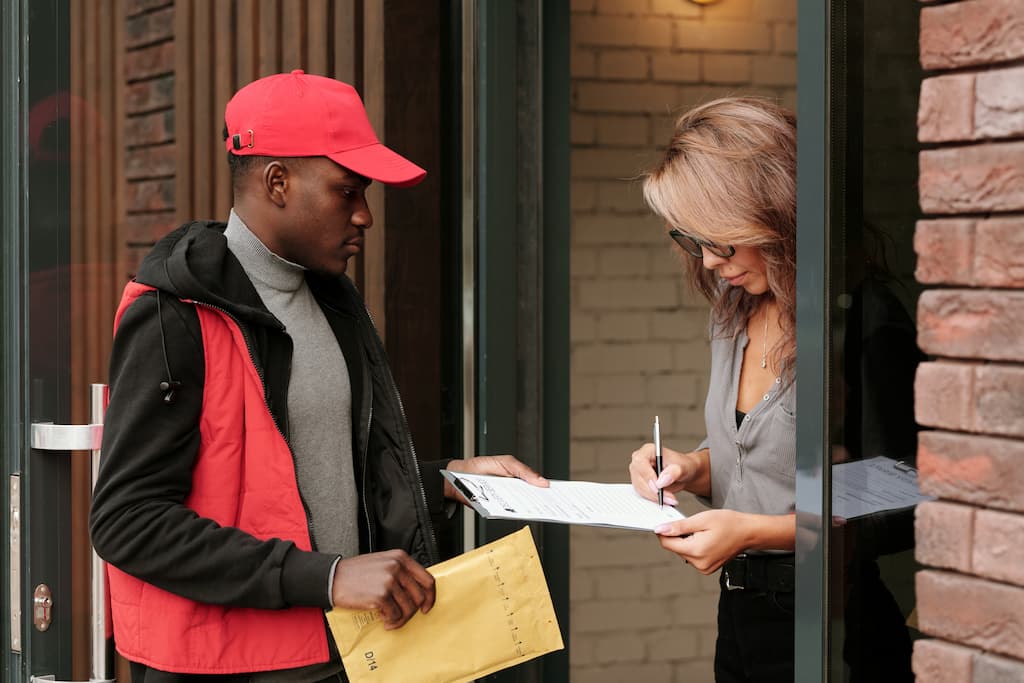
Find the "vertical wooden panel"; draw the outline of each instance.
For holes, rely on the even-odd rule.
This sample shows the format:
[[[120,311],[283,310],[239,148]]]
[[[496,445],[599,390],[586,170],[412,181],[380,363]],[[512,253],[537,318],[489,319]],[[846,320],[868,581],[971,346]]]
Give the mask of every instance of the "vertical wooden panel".
[[[328,75],[328,32],[331,28],[328,24],[328,13],[327,0],[307,0],[306,37],[307,52],[305,69],[310,73],[320,75]]]
[[[73,513],[72,518],[71,578],[72,660],[72,673],[76,678],[87,672],[88,660],[88,629],[84,627],[83,615],[88,611],[89,601],[87,564],[82,563],[83,548],[89,548],[80,541],[81,527]],[[86,129],[82,125],[70,125],[70,259],[72,264],[84,262],[87,223],[85,210],[86,172],[90,151],[85,137]],[[72,1],[70,9],[70,102],[86,97],[86,62],[90,42],[86,37],[92,34],[85,28],[86,14],[82,3]],[[81,312],[84,302],[81,294],[84,290],[82,270],[72,265],[70,333],[74,339],[84,336]],[[76,419],[82,414],[84,404],[74,388],[82,384],[87,349],[84,344],[71,344],[72,414]],[[88,504],[88,499],[83,500],[83,467],[72,459],[71,488],[71,510],[78,511]]]
[[[305,16],[306,4],[305,0],[291,0],[282,6],[281,25],[281,41],[282,59],[280,71],[287,72],[296,69],[306,69],[305,48]]]
[[[193,152],[194,148],[191,112],[194,106],[191,78],[193,63],[192,13],[194,0],[176,0],[174,21],[175,59],[175,149],[177,162],[175,172],[175,199],[176,219],[179,224],[193,218],[193,181],[194,171]]]
[[[259,71],[259,53],[258,0],[236,0],[235,35],[237,47],[235,80],[233,85],[235,90],[256,79]]]
[[[359,42],[358,38],[362,31],[362,26],[357,23],[357,9],[355,0],[333,0],[334,18],[333,34],[334,42],[334,63],[333,76],[342,81],[358,87],[362,74],[357,74],[357,52],[359,48]]]
[[[214,53],[212,47],[214,37],[212,27],[214,3],[197,2],[193,4],[192,29],[194,65],[190,74],[193,84],[193,104],[191,112],[193,119],[193,205],[192,218],[213,218],[214,211],[210,172],[212,167],[212,130],[215,122],[211,115],[211,103],[213,91],[213,65]]]
[[[280,65],[280,28],[281,8],[279,0],[260,0],[259,17],[259,76],[261,77],[277,73],[281,70]]]
[[[371,123],[379,135],[385,130],[385,68],[384,0],[364,0],[363,44],[363,85],[363,99]],[[368,308],[375,319],[382,338],[386,338],[385,275],[385,252],[386,242],[384,188],[379,184],[371,187],[369,198],[370,208],[374,217],[374,227],[366,233],[365,249],[362,261],[362,292]]]
[[[225,30],[232,24],[233,7],[229,1],[214,2],[214,26],[219,38],[215,43],[215,63],[211,69],[214,75],[213,96],[210,101],[211,107],[211,121],[216,132],[211,145],[211,163],[210,176],[213,188],[213,203],[211,217],[220,220],[226,220],[231,206],[230,180],[225,159],[222,133],[224,122],[224,108],[234,89],[233,78],[235,71],[236,42],[238,38],[234,31]]]

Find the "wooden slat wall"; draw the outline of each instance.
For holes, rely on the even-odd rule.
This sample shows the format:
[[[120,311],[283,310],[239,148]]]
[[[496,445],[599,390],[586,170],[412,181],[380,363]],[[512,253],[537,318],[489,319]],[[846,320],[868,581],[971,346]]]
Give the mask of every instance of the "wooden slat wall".
[[[123,71],[126,36],[120,0],[73,0],[69,5],[71,27],[69,115],[70,119],[70,182],[71,374],[72,420],[76,423],[89,422],[89,384],[106,380],[112,321],[122,284],[120,255],[125,204],[123,141],[124,100],[121,81],[115,76]],[[88,541],[88,506],[91,494],[89,458],[82,456],[72,459],[72,482],[71,617],[74,624],[72,644],[73,676],[80,681],[88,678],[89,566],[92,553]]]

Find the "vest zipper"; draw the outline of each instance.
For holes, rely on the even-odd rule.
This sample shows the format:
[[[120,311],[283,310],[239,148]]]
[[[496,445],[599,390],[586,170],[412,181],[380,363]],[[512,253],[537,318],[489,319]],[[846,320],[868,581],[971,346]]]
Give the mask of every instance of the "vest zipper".
[[[368,444],[370,436],[370,430],[372,422],[373,410],[372,404],[373,396],[372,377],[369,386],[370,401],[369,402],[366,426],[366,437],[364,440],[362,452],[361,493],[360,498],[367,524],[369,549],[369,552],[375,552],[375,546],[373,534],[373,526],[367,504],[366,499],[366,477],[368,458]]]
[[[386,363],[381,365],[386,380],[391,390],[392,395],[398,406],[402,420],[402,429],[411,459],[412,468],[416,476],[420,497],[418,501],[419,507],[424,517],[427,521],[428,541],[427,553],[432,565],[440,561],[436,536],[432,526],[429,522],[430,516],[426,501],[426,496],[414,444],[408,432],[408,423],[401,398],[389,368]],[[377,347],[382,347],[382,343],[377,333],[376,328],[368,308],[364,304],[363,309],[370,324],[370,329]]]
[[[268,390],[265,378],[252,350],[252,346],[244,327],[235,316],[223,308],[203,302],[191,300],[191,303],[217,311],[231,319],[237,326],[243,338],[250,361],[257,373],[263,389],[264,404],[278,432],[286,444],[292,460],[297,492],[304,510],[311,549],[313,551],[317,550],[314,532],[314,525],[308,505],[302,494],[298,476],[297,467],[289,439],[284,433],[276,417],[271,409],[267,394]]]

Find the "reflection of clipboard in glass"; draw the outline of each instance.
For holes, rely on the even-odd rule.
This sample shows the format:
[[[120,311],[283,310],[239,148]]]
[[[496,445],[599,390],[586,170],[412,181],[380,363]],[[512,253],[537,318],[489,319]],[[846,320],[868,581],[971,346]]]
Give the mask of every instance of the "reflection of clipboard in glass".
[[[436,581],[437,600],[428,614],[417,613],[403,628],[386,632],[376,611],[334,609],[326,615],[351,683],[403,681],[422,683],[452,683],[469,681],[564,647],[543,573],[528,526],[504,538],[428,568]]]
[[[920,493],[917,482],[917,470],[909,464],[883,456],[877,456],[872,458],[841,463],[832,466],[832,515],[846,519],[851,519],[881,512],[905,509],[934,498]]]

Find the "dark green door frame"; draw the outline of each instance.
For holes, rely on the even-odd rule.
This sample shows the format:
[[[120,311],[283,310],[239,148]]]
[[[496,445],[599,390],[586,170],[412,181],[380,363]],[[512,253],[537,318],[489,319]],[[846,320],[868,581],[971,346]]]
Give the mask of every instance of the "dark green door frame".
[[[22,28],[23,13],[21,3],[8,2],[0,4],[0,140],[0,421],[0,460],[3,479],[1,483],[4,515],[2,552],[0,556],[0,569],[5,580],[2,587],[3,619],[0,629],[3,656],[2,667],[3,681],[14,681],[20,676],[22,656],[16,652],[11,631],[12,620],[11,571],[10,534],[12,522],[10,498],[12,475],[20,472],[21,434],[16,426],[22,424],[21,385],[20,303],[21,291],[21,226],[23,218],[22,188],[23,150],[21,133],[24,121],[24,65],[22,55],[24,32]]]
[[[828,609],[827,605],[829,524],[822,521],[830,519],[830,471],[828,454],[828,321],[829,309],[828,278],[831,189],[830,146],[831,142],[830,99],[832,53],[830,3],[819,0],[798,0],[798,81],[797,260],[797,403],[798,407],[796,492],[797,526],[795,677],[797,681],[827,681]]]
[[[29,428],[32,422],[70,422],[69,188],[69,12],[67,0],[17,0],[2,4],[2,142],[0,146],[0,182],[2,195],[0,317],[0,375],[2,379],[2,428],[5,528],[4,560],[5,578],[10,576],[10,497],[12,475],[18,478],[20,493],[20,559],[16,579],[4,580],[4,668],[6,680],[24,681],[33,675],[55,675],[58,679],[71,677],[70,484],[71,463],[69,453],[29,449]],[[51,623],[45,631],[33,627],[32,597],[35,586],[46,584],[52,594]],[[11,592],[20,591],[20,626],[11,617]],[[36,129],[35,145],[29,147],[29,128]],[[11,630],[20,632],[20,643],[12,643]]]
[[[552,479],[569,478],[569,3],[517,0],[479,3],[477,7],[477,304],[477,453],[513,453]],[[569,538],[566,526],[533,525],[559,622],[568,647]],[[568,681],[568,657],[566,649],[496,676],[493,681]],[[488,522],[478,526],[478,540],[484,543],[512,531],[516,525]]]

